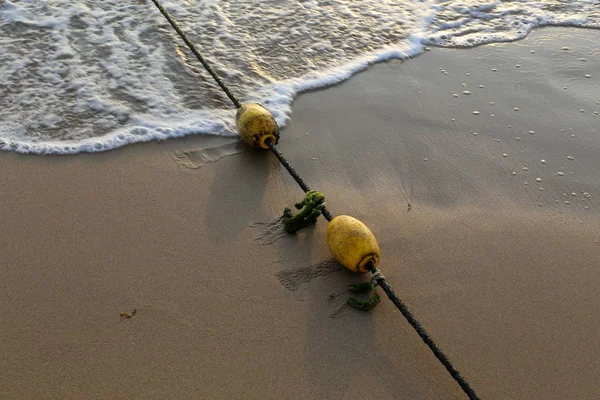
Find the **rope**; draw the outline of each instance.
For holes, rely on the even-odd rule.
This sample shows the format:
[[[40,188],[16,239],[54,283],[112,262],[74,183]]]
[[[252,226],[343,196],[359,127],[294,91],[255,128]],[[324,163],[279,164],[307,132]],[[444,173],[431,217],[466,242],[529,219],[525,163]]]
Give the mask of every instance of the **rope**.
[[[310,188],[291,165],[279,150],[274,145],[270,139],[265,141],[271,151],[276,157],[282,165],[283,165],[305,193],[311,190]],[[322,215],[330,222],[333,218],[332,214],[324,206],[321,211]]]
[[[470,400],[479,400],[479,398],[466,380],[454,366],[451,362],[429,335],[419,321],[413,315],[387,282],[385,278],[378,269],[370,264],[366,267],[373,275],[372,279],[376,279],[380,287],[384,290],[388,297],[396,306],[405,318],[418,334],[426,345],[428,346],[435,356],[443,365],[453,378],[467,395]]]
[[[170,24],[183,40],[190,50],[202,64],[232,102],[236,108],[242,107],[239,101],[227,87],[193,44],[188,38],[169,13],[158,0],[152,0],[153,2]]]
[[[421,324],[412,314],[401,300],[395,293],[381,272],[370,263],[366,267],[372,274],[372,280],[376,280],[379,285],[413,328],[437,358],[463,390],[470,400],[479,400],[479,398],[466,380],[454,366],[429,335]],[[269,148],[298,184],[305,193],[311,189],[302,178],[270,140],[265,141]],[[330,221],[334,218],[324,207],[322,213],[327,220]]]
[[[366,268],[373,274],[372,279],[377,281],[389,298],[419,335],[423,341],[430,349],[438,360],[442,363],[449,373],[471,400],[479,400],[479,398],[475,393],[466,380],[453,365],[425,330],[421,324],[412,314],[391,288],[383,275],[378,269],[369,263]],[[171,16],[161,4],[158,0],[152,0],[156,6],[184,41],[188,47],[214,79],[237,108],[241,106],[237,98],[233,95],[190,41]],[[311,190],[307,184],[270,140],[267,140],[266,143],[271,151],[290,174],[298,184],[303,191],[307,192]],[[332,215],[324,206],[321,211],[323,216],[329,221],[333,219]]]
[[[381,281],[385,281],[386,278],[385,277],[381,272],[375,269],[375,272],[371,271],[372,273],[371,281],[376,281],[377,283]]]

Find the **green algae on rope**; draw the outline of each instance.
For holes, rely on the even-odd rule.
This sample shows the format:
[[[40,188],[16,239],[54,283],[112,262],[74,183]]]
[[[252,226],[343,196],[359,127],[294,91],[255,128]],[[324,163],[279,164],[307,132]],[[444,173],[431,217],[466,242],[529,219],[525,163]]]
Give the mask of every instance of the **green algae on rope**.
[[[283,222],[286,232],[293,234],[304,228],[315,224],[322,211],[325,204],[325,197],[322,193],[312,190],[306,192],[304,199],[302,201],[295,204],[296,209],[300,210],[300,212],[293,214],[290,208],[285,207],[283,215]]]
[[[348,298],[347,303],[350,307],[363,311],[369,311],[375,308],[379,303],[381,299],[375,290],[378,284],[374,276],[371,280],[367,282],[363,282],[356,284],[350,284],[348,287],[348,291],[352,293],[367,293],[373,291],[374,293],[366,300],[360,300],[352,296]]]

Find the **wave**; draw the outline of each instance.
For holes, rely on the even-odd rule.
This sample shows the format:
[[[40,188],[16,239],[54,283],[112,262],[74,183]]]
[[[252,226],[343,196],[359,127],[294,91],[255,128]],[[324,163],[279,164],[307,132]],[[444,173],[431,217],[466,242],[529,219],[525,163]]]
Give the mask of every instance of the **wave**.
[[[0,149],[24,153],[61,154],[105,151],[133,143],[199,134],[236,136],[234,107],[189,52],[150,1],[123,4],[121,0],[56,0],[51,2],[2,0],[0,7]],[[232,90],[243,101],[259,101],[271,111],[282,127],[290,118],[292,101],[298,93],[339,83],[371,64],[391,59],[407,59],[422,53],[424,46],[471,47],[487,43],[520,40],[536,27],[556,25],[600,28],[600,2],[596,0],[564,2],[550,0],[517,2],[491,1],[305,0],[288,1],[268,0],[257,2],[211,0],[200,2],[165,0],[164,4]]]

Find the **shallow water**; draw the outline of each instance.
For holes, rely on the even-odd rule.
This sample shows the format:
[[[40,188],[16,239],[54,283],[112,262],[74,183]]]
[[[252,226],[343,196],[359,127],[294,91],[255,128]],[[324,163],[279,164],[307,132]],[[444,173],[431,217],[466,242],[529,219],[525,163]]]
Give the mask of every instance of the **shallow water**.
[[[68,153],[103,151],[130,143],[195,134],[235,135],[233,106],[190,53],[150,1],[32,0],[0,0],[0,148],[21,152],[46,153]],[[289,117],[294,96],[299,92],[340,82],[371,63],[392,58],[406,59],[423,51],[425,46],[466,47],[492,42],[516,40],[525,37],[535,26],[566,25],[600,28],[600,1],[479,1],[315,0],[220,1],[164,0],[164,4],[235,93],[244,101],[259,101],[266,105],[283,126]]]

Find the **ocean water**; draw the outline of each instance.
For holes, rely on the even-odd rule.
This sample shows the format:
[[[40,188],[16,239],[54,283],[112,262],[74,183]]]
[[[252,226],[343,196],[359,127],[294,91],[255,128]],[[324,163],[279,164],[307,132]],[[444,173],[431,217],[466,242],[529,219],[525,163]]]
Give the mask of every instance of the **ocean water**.
[[[150,0],[0,0],[0,148],[4,150],[40,154],[106,151],[131,143],[197,134],[236,136],[234,107],[191,54]],[[164,4],[234,93],[243,101],[260,101],[272,112],[282,127],[291,116],[291,102],[299,92],[338,83],[371,64],[393,58],[408,59],[424,51],[424,46],[469,47],[492,42],[512,41],[524,38],[534,27],[554,25],[600,28],[600,0],[481,1],[383,0],[162,0]]]

